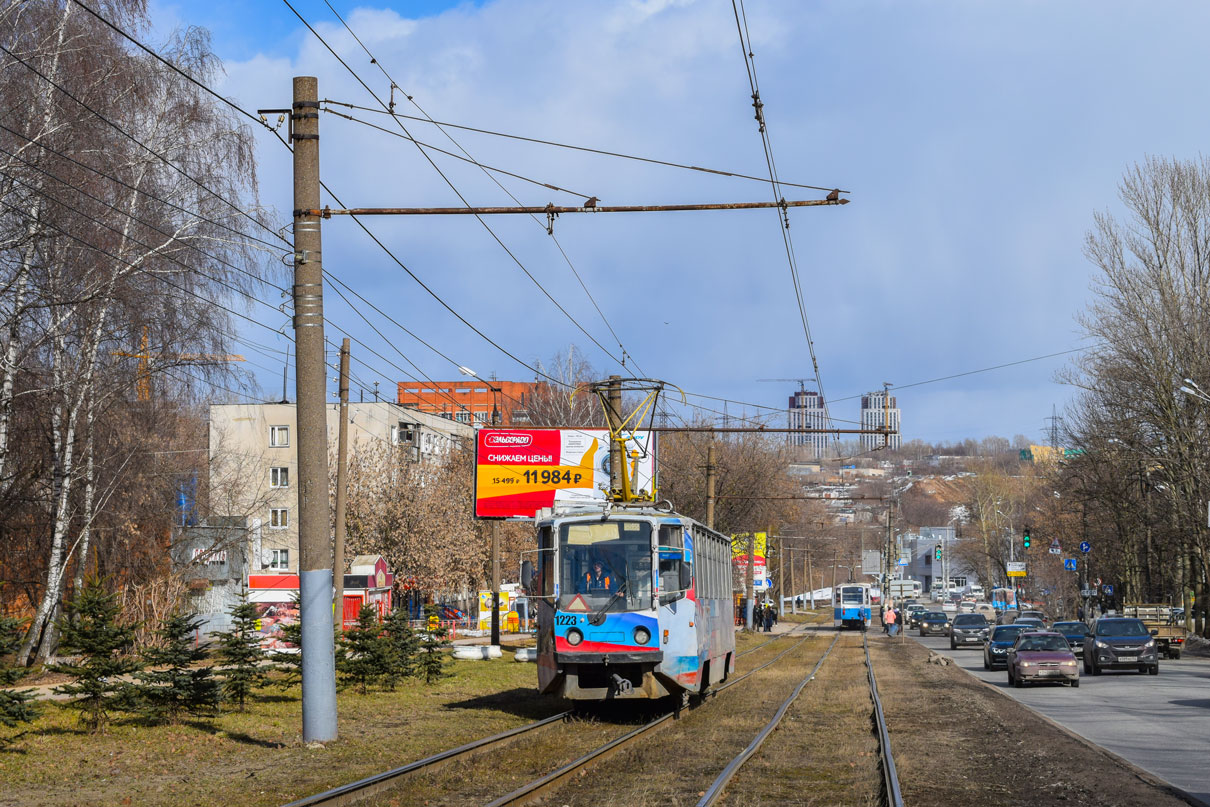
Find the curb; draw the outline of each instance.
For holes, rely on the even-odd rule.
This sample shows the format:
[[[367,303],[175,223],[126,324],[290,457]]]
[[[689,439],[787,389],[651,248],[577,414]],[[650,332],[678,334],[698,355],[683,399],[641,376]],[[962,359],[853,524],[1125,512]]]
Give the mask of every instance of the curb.
[[[1210,803],[1192,794],[1096,743],[1010,695],[994,685],[983,680],[955,662],[949,665],[960,671],[982,687],[987,689],[1029,711],[1035,716],[1088,749],[1098,752],[1110,760],[1128,771],[1145,784],[1155,787],[1195,807],[1210,807]],[[927,646],[919,645],[927,650]]]

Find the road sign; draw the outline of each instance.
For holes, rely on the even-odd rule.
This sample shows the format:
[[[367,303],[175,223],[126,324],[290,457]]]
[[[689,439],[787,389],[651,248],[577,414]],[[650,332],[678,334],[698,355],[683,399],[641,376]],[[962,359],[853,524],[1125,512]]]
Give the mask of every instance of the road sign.
[[[1073,558],[1064,559],[1064,566],[1065,570],[1073,571],[1077,571],[1077,560]]]
[[[1111,584],[1106,584],[1102,586],[1102,593],[1107,596],[1112,596],[1114,593],[1114,586]]]
[[[1006,565],[1007,576],[1012,577],[1022,577],[1026,576],[1026,562],[1008,562]]]
[[[1085,542],[1081,542],[1080,547],[1081,552],[1086,553],[1090,552],[1092,547],[1091,543],[1087,541],[1083,541]]]
[[[1095,589],[1081,589],[1081,596],[1086,597],[1094,597],[1097,593]]]
[[[1057,538],[1054,538],[1051,543],[1048,550],[1050,554],[1058,555],[1061,554],[1061,549],[1060,544]]]

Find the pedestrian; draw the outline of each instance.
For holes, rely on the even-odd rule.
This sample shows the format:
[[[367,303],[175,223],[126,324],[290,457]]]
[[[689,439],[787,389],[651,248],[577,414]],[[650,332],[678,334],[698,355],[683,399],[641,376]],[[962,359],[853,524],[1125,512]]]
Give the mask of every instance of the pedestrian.
[[[766,605],[763,610],[764,622],[764,632],[771,632],[773,623],[773,611],[771,605]]]
[[[893,605],[888,609],[887,616],[887,625],[888,633],[892,638],[897,634],[898,628],[897,619],[898,621],[898,613]]]

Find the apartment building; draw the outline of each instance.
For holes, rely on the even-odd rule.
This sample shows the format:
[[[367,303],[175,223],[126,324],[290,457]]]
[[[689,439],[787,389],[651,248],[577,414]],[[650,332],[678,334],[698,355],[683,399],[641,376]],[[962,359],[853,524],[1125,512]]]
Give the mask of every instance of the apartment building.
[[[789,397],[788,429],[824,429],[828,427],[823,398],[817,391],[799,390]],[[790,432],[789,441],[790,445],[809,448],[811,458],[820,459],[826,456],[827,446],[830,435],[823,433],[800,433]]]
[[[209,454],[209,511],[213,516],[246,518],[248,537],[247,567],[250,574],[298,571],[296,405],[286,404],[223,404],[210,406]],[[410,453],[415,462],[438,462],[457,444],[473,440],[474,429],[471,425],[384,402],[349,403],[349,452],[364,444],[383,443]],[[338,439],[339,404],[327,405],[328,441],[334,456]]]
[[[885,391],[867,393],[861,397],[861,429],[879,429],[887,426],[896,433],[890,435],[874,434],[862,434],[860,442],[863,450],[867,451],[887,445],[892,449],[899,449],[902,445],[902,437],[900,433],[900,411],[897,407],[896,398],[888,395]]]

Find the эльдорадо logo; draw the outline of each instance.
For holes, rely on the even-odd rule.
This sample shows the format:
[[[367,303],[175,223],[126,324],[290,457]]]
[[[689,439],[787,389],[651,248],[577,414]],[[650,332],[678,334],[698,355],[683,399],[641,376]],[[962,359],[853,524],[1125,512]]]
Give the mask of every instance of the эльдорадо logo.
[[[485,444],[489,447],[504,447],[517,448],[529,446],[533,440],[533,435],[524,433],[491,433],[485,436]]]

